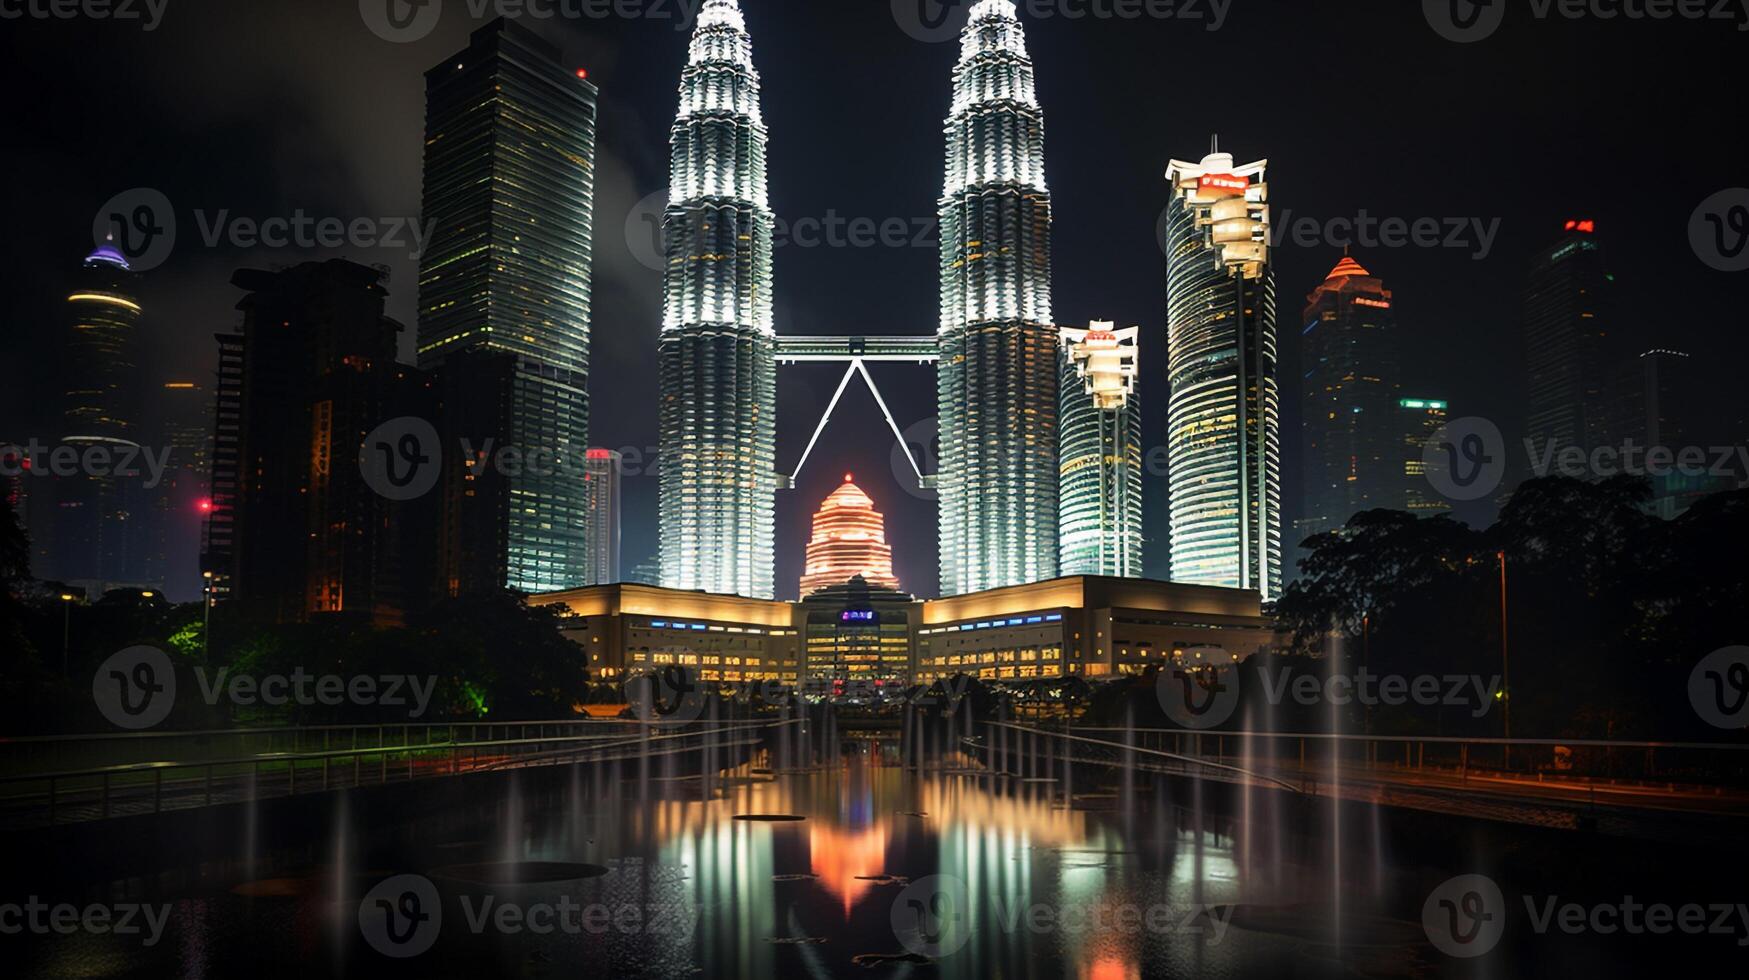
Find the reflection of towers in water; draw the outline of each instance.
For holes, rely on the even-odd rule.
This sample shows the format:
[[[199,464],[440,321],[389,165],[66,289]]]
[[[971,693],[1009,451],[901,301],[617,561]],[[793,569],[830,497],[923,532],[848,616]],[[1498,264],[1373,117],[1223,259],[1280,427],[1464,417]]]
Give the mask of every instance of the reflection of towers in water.
[[[707,0],[700,12],[681,80],[679,110],[671,132],[671,179],[663,230],[666,265],[660,353],[660,414],[661,462],[659,507],[661,580],[665,587],[765,598],[773,596],[776,389],[771,297],[772,214],[766,196],[766,132],[759,106],[759,83],[744,18],[735,0]]]
[[[1166,174],[1172,193],[1165,230],[1169,402],[1167,436],[1172,581],[1258,590],[1266,602],[1278,598],[1281,584],[1280,423],[1274,279],[1268,256],[1267,160],[1237,166],[1232,155],[1215,151],[1196,163],[1173,160]]]
[[[939,498],[941,592],[952,595],[1047,579],[1057,575],[1057,335],[1051,316],[1050,267],[1051,202],[1044,174],[1043,120],[1022,28],[1011,0],[980,0],[970,11],[953,77],[952,105],[946,123],[945,181],[939,208],[941,226],[938,405],[941,439]]]
[[[108,453],[113,462],[138,450],[136,386],[139,324],[143,311],[139,298],[140,277],[114,245],[104,244],[84,259],[76,290],[67,298],[70,324],[66,351],[73,377],[65,393],[62,443],[77,449],[84,460]],[[140,479],[82,473],[57,480],[52,569],[38,571],[63,580],[101,589],[138,579],[144,522],[129,520],[134,514],[144,515],[139,484]]]

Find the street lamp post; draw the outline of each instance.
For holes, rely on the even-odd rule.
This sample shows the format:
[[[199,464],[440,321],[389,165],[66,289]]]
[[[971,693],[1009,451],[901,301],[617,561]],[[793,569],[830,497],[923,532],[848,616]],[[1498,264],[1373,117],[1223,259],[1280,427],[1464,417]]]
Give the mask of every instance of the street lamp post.
[[[64,615],[63,622],[63,646],[62,669],[63,682],[69,678],[68,668],[70,641],[70,610],[76,596],[64,593],[59,596],[63,604]]]
[[[1511,736],[1510,711],[1509,629],[1508,624],[1506,552],[1502,549],[1497,552],[1500,578],[1500,619],[1501,637],[1503,726],[1505,739],[1504,752],[1506,767],[1510,770],[1510,742]]]
[[[212,585],[213,573],[206,570],[203,574],[204,585],[203,590],[203,667],[210,667],[210,617],[212,605]]]

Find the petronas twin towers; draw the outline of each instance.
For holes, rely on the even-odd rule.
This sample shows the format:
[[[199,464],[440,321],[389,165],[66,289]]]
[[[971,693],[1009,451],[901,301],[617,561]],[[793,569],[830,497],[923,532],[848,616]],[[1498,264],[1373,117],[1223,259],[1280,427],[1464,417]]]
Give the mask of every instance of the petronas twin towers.
[[[1042,115],[1021,27],[1013,0],[979,0],[970,11],[953,77],[943,193],[939,205],[941,228],[939,362],[941,589],[956,594],[1052,578],[1058,570],[1058,333],[1051,314],[1050,261],[1051,203],[1044,176]],[[772,214],[766,192],[767,132],[759,106],[759,80],[744,19],[736,0],[705,0],[691,44],[671,140],[671,188],[664,220],[665,302],[661,341],[661,578],[665,587],[760,597],[772,596],[775,467],[775,338],[772,320]]]

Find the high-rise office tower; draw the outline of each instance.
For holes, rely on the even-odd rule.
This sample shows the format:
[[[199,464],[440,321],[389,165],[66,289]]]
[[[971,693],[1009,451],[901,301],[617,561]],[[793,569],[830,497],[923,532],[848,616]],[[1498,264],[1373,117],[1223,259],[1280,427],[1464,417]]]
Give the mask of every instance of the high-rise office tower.
[[[132,271],[121,252],[108,243],[94,250],[82,263],[77,287],[67,298],[70,322],[66,350],[71,380],[65,394],[62,443],[84,452],[137,453],[139,441],[137,382],[138,329],[143,312],[138,293],[141,277]],[[114,585],[139,583],[144,546],[138,517],[144,506],[143,476],[83,474],[56,479],[53,562],[47,571],[57,579],[82,584],[94,594]]]
[[[1626,354],[1612,334],[1611,283],[1602,244],[1591,221],[1568,221],[1562,238],[1534,256],[1524,291],[1522,324],[1526,379],[1528,449],[1539,459],[1549,442],[1588,450],[1610,443],[1610,389],[1616,367]]]
[[[1402,454],[1403,435],[1398,416],[1400,361],[1391,290],[1352,258],[1344,255],[1326,279],[1308,297],[1302,316],[1301,347],[1302,509],[1296,525],[1295,542],[1343,526],[1355,513],[1376,508],[1400,509],[1406,506]]]
[[[430,417],[430,384],[420,371],[395,361],[401,325],[384,315],[385,295],[378,270],[342,260],[304,263],[282,271],[241,270],[232,283],[248,293],[238,305],[244,315],[237,429],[238,485],[231,503],[230,596],[251,616],[283,622],[343,612],[381,623],[393,623],[419,604],[429,565],[428,499],[390,500],[370,486],[359,463],[365,439],[379,424],[405,416]]]
[[[735,0],[707,0],[700,11],[680,85],[678,114],[671,131],[670,189],[662,227],[666,264],[660,348],[660,432],[659,543],[663,586],[759,598],[773,596],[776,377],[772,307],[772,215],[766,189],[767,130],[761,114],[759,80],[743,15]]]
[[[1395,420],[1398,433],[1396,450],[1398,479],[1403,488],[1401,508],[1420,517],[1451,511],[1451,502],[1430,483],[1426,475],[1425,458],[1426,444],[1449,422],[1450,408],[1447,400],[1419,397],[1397,398]]]
[[[1706,394],[1712,387],[1704,375],[1701,362],[1687,353],[1663,348],[1648,350],[1617,365],[1612,387],[1609,435],[1611,446],[1640,446],[1637,466],[1645,466],[1646,451],[1659,446],[1675,455],[1685,447],[1716,445],[1719,426],[1706,406]],[[1713,453],[1708,452],[1705,464],[1646,468],[1652,494],[1645,510],[1665,519],[1674,519],[1704,496],[1734,489],[1743,477],[1735,460],[1715,473]]]
[[[201,543],[201,570],[205,589],[209,587],[214,600],[230,594],[230,575],[235,559],[235,517],[241,473],[240,449],[245,352],[243,335],[239,332],[215,334],[218,354],[213,390],[211,439],[209,444],[210,492]]]
[[[478,494],[456,486],[471,473],[450,459],[444,495],[461,509],[445,517],[444,555],[466,555],[469,567],[489,569],[493,580],[480,582],[463,570],[447,567],[439,573],[450,589],[503,588],[533,593],[577,587],[587,579],[587,497],[582,473],[587,441],[593,205],[597,90],[582,71],[565,67],[559,50],[510,20],[498,19],[474,32],[467,48],[428,71],[423,216],[432,233],[420,265],[419,366],[444,374],[443,442],[515,447],[535,464],[500,475],[496,493]]]
[[[1277,377],[1276,296],[1268,248],[1267,160],[1236,166],[1232,155],[1215,150],[1198,163],[1172,160],[1167,173],[1171,196],[1165,230],[1168,380],[1170,389],[1167,436],[1172,580],[1248,589],[1273,602],[1281,591],[1280,398]]]
[[[1060,574],[1138,577],[1142,574],[1142,470],[1141,415],[1136,389],[1139,326],[1117,330],[1111,321],[1093,321],[1089,329],[1061,328],[1060,416],[1061,420],[1059,507]]]
[[[938,406],[941,451],[938,488],[941,592],[954,595],[1048,579],[1058,573],[1058,332],[1051,313],[1050,254],[1051,202],[1045,179],[1042,111],[1035,93],[1034,70],[1012,0],[979,0],[970,10],[953,76],[951,108],[946,121],[945,182],[939,209],[941,243]]]
[[[589,585],[617,584],[621,582],[621,454],[612,450],[596,448],[587,451],[584,476],[588,497],[589,565]]]
[[[874,506],[872,499],[853,482],[850,474],[846,474],[844,482],[823,501],[813,519],[812,534],[807,546],[804,573],[800,581],[800,593],[803,598],[820,589],[842,584],[858,576],[877,588],[898,589],[899,583],[893,572],[891,548],[885,537],[884,517]]]
[[[160,484],[150,489],[144,536],[148,543],[143,556],[144,582],[176,599],[193,598],[201,583],[198,564],[202,527],[210,508],[208,440],[212,402],[208,388],[192,380],[175,380],[153,386],[151,403],[145,409],[154,433],[152,444],[170,453]]]

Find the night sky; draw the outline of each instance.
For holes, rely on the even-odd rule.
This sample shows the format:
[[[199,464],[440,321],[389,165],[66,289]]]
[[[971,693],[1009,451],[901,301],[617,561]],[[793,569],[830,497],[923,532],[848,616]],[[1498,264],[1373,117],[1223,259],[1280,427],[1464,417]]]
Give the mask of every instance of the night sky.
[[[1207,2],[1196,20],[1037,19],[1021,7],[1046,118],[1048,180],[1054,199],[1054,313],[1062,323],[1101,318],[1142,325],[1148,443],[1164,441],[1163,258],[1154,239],[1169,158],[1200,159],[1213,132],[1241,162],[1268,157],[1275,216],[1501,219],[1490,255],[1477,261],[1471,248],[1355,248],[1354,256],[1395,290],[1406,355],[1404,393],[1451,399],[1456,414],[1492,417],[1514,442],[1522,419],[1517,306],[1526,260],[1571,218],[1595,219],[1621,288],[1622,328],[1638,345],[1682,348],[1708,361],[1719,420],[1742,419],[1745,275],[1712,271],[1690,249],[1689,214],[1711,193],[1748,183],[1740,137],[1745,34],[1733,22],[1539,21],[1517,2],[1492,39],[1460,46],[1433,32],[1416,0],[1233,0],[1221,30],[1211,32]],[[215,357],[210,335],[237,323],[231,271],[336,255],[392,266],[390,313],[408,325],[402,349],[411,360],[418,264],[406,248],[313,252],[205,247],[195,215],[397,217],[419,212],[424,70],[459,50],[476,21],[463,0],[448,0],[436,31],[415,43],[391,44],[365,29],[356,0],[170,0],[161,26],[34,19],[0,21],[7,102],[0,138],[6,235],[0,441],[58,435],[64,304],[100,204],[129,187],[159,188],[176,206],[177,251],[147,278],[147,386],[178,376],[209,381]],[[931,219],[941,187],[942,128],[957,43],[922,43],[900,29],[890,0],[743,0],[763,85],[772,205],[780,218]],[[636,203],[667,185],[667,139],[688,37],[672,18],[530,21],[601,87],[594,279],[593,442],[612,447],[654,447],[660,274],[639,262],[625,234]],[[919,247],[779,247],[774,257],[778,333],[930,334],[938,317],[934,239]],[[794,596],[810,512],[848,470],[885,511],[902,583],[924,596],[936,592],[934,510],[892,467],[892,441],[869,395],[854,386],[794,492],[779,497],[777,593]],[[1278,248],[1288,502],[1297,499],[1298,318],[1302,299],[1340,257],[1339,247]],[[786,368],[780,376],[779,464],[794,466],[842,367]],[[903,427],[934,416],[933,371],[880,364],[872,368]],[[627,481],[625,568],[654,553],[657,480],[639,475]],[[1150,572],[1164,570],[1163,480],[1150,478]]]

